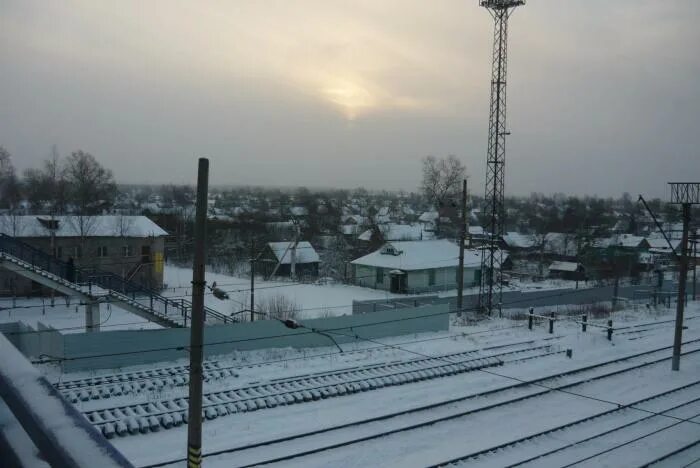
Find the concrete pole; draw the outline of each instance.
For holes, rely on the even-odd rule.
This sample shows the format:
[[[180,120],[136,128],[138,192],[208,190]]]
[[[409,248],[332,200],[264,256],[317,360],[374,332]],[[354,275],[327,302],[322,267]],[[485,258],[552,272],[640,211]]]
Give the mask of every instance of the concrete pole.
[[[683,322],[687,276],[687,268],[688,260],[687,256],[688,250],[688,236],[690,217],[691,205],[687,203],[682,204],[683,218],[683,230],[679,268],[679,283],[677,303],[677,309],[675,327],[672,363],[672,370],[679,371],[682,337]]]
[[[250,320],[252,323],[255,319],[255,291],[254,287],[255,269],[255,240],[251,240],[250,267]]]
[[[457,275],[457,286],[458,290],[457,301],[457,315],[462,316],[463,302],[464,274],[464,246],[466,234],[466,224],[467,218],[466,209],[467,187],[467,180],[463,178],[462,191],[462,200],[461,207],[462,213],[460,226],[459,245],[459,261]]]
[[[91,301],[86,303],[85,308],[85,320],[86,332],[99,332],[100,328],[100,307],[99,303],[95,303]]]
[[[205,158],[199,158],[194,245],[194,258],[192,288],[192,310],[190,340],[189,404],[188,415],[188,444],[187,451],[189,468],[197,468],[201,467],[202,427],[202,407],[203,373],[202,365],[203,357],[204,307],[205,277],[205,269],[206,257],[205,253],[206,237],[206,223],[208,188],[208,177],[209,161]]]

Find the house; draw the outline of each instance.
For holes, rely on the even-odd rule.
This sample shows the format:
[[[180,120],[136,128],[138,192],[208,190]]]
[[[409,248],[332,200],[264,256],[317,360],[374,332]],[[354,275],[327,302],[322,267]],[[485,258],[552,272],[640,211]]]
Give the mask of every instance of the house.
[[[418,293],[453,289],[457,288],[457,273],[459,253],[459,246],[447,240],[431,240],[427,241],[406,241],[388,242],[376,251],[352,261],[355,285],[386,290],[397,293]],[[463,285],[472,286],[479,284],[481,277],[480,265],[481,261],[481,253],[477,250],[465,250]]]
[[[544,253],[550,256],[561,258],[575,258],[578,254],[578,250],[575,235],[567,233],[549,232],[544,236],[544,245],[543,247]]]
[[[257,263],[261,272],[268,277],[272,275],[284,277],[318,277],[320,259],[318,254],[310,243],[306,241],[301,241],[296,243],[289,241],[281,242],[269,242],[263,251]]]
[[[610,237],[597,239],[594,245],[599,248],[605,248],[616,247],[625,250],[640,252],[648,250],[650,246],[648,241],[644,237],[628,234],[623,234],[619,235],[614,235]]]
[[[549,278],[554,278],[577,281],[585,280],[585,268],[581,263],[562,261],[553,261],[548,268]]]
[[[516,232],[508,232],[502,236],[503,247],[512,252],[526,252],[535,250],[538,246],[535,236]]]
[[[384,241],[404,241],[431,240],[435,238],[434,232],[425,230],[424,225],[418,224],[410,225],[390,223],[388,224],[380,225],[379,229],[383,237]],[[373,229],[367,229],[358,236],[358,240],[368,242],[372,240]]]
[[[113,273],[148,288],[159,289],[163,287],[164,243],[168,233],[146,216],[99,215],[93,216],[56,216],[52,219],[46,216],[27,216],[0,217],[0,233],[11,236],[49,254],[53,251],[58,259],[65,261],[72,259],[78,269],[95,269]],[[0,289],[7,294],[39,294],[42,290],[38,284],[12,273],[0,271]]]

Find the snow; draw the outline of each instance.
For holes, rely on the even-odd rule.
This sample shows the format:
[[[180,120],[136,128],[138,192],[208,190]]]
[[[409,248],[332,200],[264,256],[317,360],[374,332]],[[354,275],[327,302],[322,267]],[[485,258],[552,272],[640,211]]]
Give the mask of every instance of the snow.
[[[457,267],[459,257],[459,246],[447,240],[433,240],[431,241],[407,241],[389,242],[376,251],[352,261],[351,263],[357,265],[363,265],[390,269],[413,270],[419,270],[435,268]],[[465,250],[465,267],[475,267],[480,265],[481,259],[479,250]],[[385,253],[388,246],[400,254]]]
[[[385,241],[407,241],[430,240],[434,239],[435,235],[433,232],[425,230],[423,224],[414,224],[416,225],[390,223],[383,225],[379,228]],[[370,241],[372,236],[372,229],[368,229],[358,236],[358,239],[364,241]]]
[[[551,271],[558,271],[575,272],[578,270],[579,264],[575,262],[555,261],[550,264],[551,265],[547,268]]]
[[[166,236],[167,232],[145,216],[128,216],[100,215],[86,217],[83,227],[88,236],[93,237],[141,237]],[[0,219],[0,232],[15,237],[49,237],[52,231],[39,221],[40,219],[49,221],[50,217],[27,215]],[[58,221],[58,227],[55,231],[55,237],[77,237],[81,235],[78,216],[54,216],[54,220]]]
[[[502,236],[504,242],[508,247],[515,248],[525,249],[532,248],[536,246],[536,241],[534,236],[515,232],[508,232]]]
[[[319,257],[317,253],[308,241],[301,241],[297,243],[296,250],[295,260],[297,264],[306,263],[315,263],[319,262]],[[283,264],[291,264],[292,260],[292,242],[271,242],[267,244],[271,249],[278,260]]]
[[[10,382],[15,395],[22,400],[22,404],[31,409],[35,416],[35,421],[51,432],[56,444],[72,456],[79,466],[88,467],[97,464],[103,468],[123,466],[107,456],[105,448],[97,443],[90,435],[86,429],[78,424],[75,419],[69,418],[63,401],[51,395],[39,370],[33,367],[26,359],[4,336],[0,336],[0,354],[4,357],[0,362],[0,373]]]
[[[0,299],[0,323],[6,323],[19,321],[36,329],[39,323],[58,329],[63,333],[81,333],[85,331],[85,306],[81,305],[74,297],[67,306],[65,297],[59,296],[54,299],[54,306],[51,306],[51,298],[20,298],[16,300],[16,308],[13,309],[12,300],[7,298]],[[162,328],[160,326],[111,304],[101,304],[100,309],[100,329],[105,330],[132,330]]]
[[[204,453],[285,437],[400,411],[514,385],[514,379],[535,379],[609,360],[670,345],[673,332],[672,322],[649,329],[640,326],[638,332],[615,335],[610,343],[602,330],[591,327],[583,334],[578,323],[562,320],[555,322],[555,335],[549,335],[541,323],[529,332],[522,320],[494,319],[469,327],[453,325],[449,332],[379,340],[394,348],[383,348],[376,343],[358,343],[342,355],[332,354],[332,349],[308,351],[296,350],[261,350],[217,357],[221,363],[240,364],[239,377],[230,381],[207,382],[204,391],[238,387],[255,382],[265,382],[291,376],[384,362],[413,359],[421,355],[432,356],[531,341],[533,345],[551,344],[555,350],[574,349],[570,360],[559,354],[495,368],[494,373],[474,372],[311,402],[222,417],[203,423]],[[571,391],[581,395],[553,392],[538,386],[519,387],[502,395],[501,399],[530,394],[543,396],[423,427],[282,462],[280,466],[318,467],[405,466],[425,466],[540,432],[555,426],[615,409],[616,403],[627,404],[694,382],[700,374],[700,356],[693,354],[682,357],[682,372],[671,372],[669,360],[628,373],[578,385]],[[285,443],[206,458],[207,467],[236,466],[339,442],[481,407],[490,401],[482,397],[436,407],[423,413],[408,414],[377,422],[298,439]],[[112,443],[138,466],[184,456],[187,426],[168,430],[114,439]],[[565,433],[552,439],[522,443],[512,453],[507,450],[493,455],[497,461],[479,460],[479,466],[501,466],[548,449],[545,443],[560,444],[568,439]],[[648,311],[622,310],[613,315],[616,326],[641,325],[654,321],[673,319],[673,311],[661,309]],[[636,413],[632,410],[614,417],[597,420],[573,432],[595,434],[628,421]],[[685,340],[700,338],[700,303],[690,302]],[[648,454],[660,454],[667,446],[655,439],[637,454],[633,466],[641,465]],[[694,425],[684,424],[667,434],[690,434],[681,439],[685,443],[700,436]],[[578,452],[567,453],[572,458],[556,459],[532,466],[560,466],[576,459]],[[667,408],[653,399],[641,407],[653,411]],[[602,457],[602,466],[619,466],[619,459]],[[648,361],[652,357],[617,365],[617,369]],[[679,410],[671,415],[682,418],[693,415]],[[590,320],[590,324],[604,324],[608,317]],[[698,349],[699,344],[685,346],[683,350]],[[680,402],[690,393],[692,389],[677,397]],[[604,439],[610,443],[620,440],[612,436]],[[666,424],[675,422],[664,417]]]
[[[340,284],[316,284],[277,280],[273,281],[266,281],[257,277],[255,281],[255,294],[256,304],[276,296],[284,295],[299,307],[299,318],[311,318],[352,314],[352,300],[386,299],[404,296],[362,287]],[[206,271],[207,285],[216,280],[218,287],[228,292],[231,299],[227,301],[218,300],[211,294],[205,294],[205,305],[221,313],[228,314],[248,308],[250,279],[246,277],[236,277]],[[192,269],[166,265],[164,271],[164,280],[167,286],[161,293],[167,297],[187,297],[192,294],[188,286],[192,280]]]

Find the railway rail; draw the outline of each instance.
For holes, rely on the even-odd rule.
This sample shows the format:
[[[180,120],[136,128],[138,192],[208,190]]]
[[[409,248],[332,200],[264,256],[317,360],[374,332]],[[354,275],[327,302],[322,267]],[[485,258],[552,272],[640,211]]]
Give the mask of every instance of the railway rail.
[[[621,357],[527,381],[523,381],[486,391],[389,414],[307,432],[212,452],[204,454],[205,458],[234,453],[237,466],[255,466],[282,462],[371,440],[376,440],[393,434],[422,428],[537,397],[630,372],[666,361],[671,358],[664,354],[672,347],[668,346]],[[332,433],[334,442],[312,444],[311,441]],[[149,468],[169,465],[183,460],[179,459],[148,465]],[[344,438],[342,432],[350,429],[354,435]],[[686,341],[684,345],[698,344],[700,339]],[[371,429],[357,436],[357,428]],[[688,354],[700,352],[699,347],[683,353]],[[446,464],[461,461],[456,459],[445,461]],[[311,446],[301,451],[300,446]]]
[[[381,388],[443,377],[501,365],[505,362],[519,361],[562,354],[567,351],[554,349],[552,345],[541,345],[485,355],[479,355],[474,352],[454,353],[428,358],[392,362],[285,378],[247,386],[208,392],[203,395],[203,416],[208,420],[227,415],[339,396]],[[187,422],[187,397],[182,397],[83,411],[84,415],[109,438],[160,430],[178,426]]]

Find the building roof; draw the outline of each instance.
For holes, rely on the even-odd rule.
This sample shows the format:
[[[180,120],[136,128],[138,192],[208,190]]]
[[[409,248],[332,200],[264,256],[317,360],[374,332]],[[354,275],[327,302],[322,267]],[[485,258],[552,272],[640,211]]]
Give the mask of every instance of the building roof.
[[[626,248],[643,248],[648,246],[648,242],[644,237],[627,234],[620,234],[622,235],[617,235],[606,238],[598,239],[595,245],[602,248],[616,246]]]
[[[432,240],[430,241],[405,241],[389,242],[376,251],[352,261],[352,264],[403,270],[416,270],[451,267],[457,267],[459,259],[459,246],[447,240]],[[481,255],[479,250],[465,250],[465,267],[472,268],[479,267],[481,262]],[[388,252],[393,250],[394,254]]]
[[[545,235],[544,242],[544,253],[553,254],[572,257],[576,256],[578,252],[576,240],[574,235],[565,233],[550,232]]]
[[[312,263],[319,262],[319,256],[311,244],[306,241],[301,241],[297,243],[296,252],[296,256],[295,263],[299,264],[306,263]],[[282,241],[284,242],[269,242],[268,245],[278,261],[282,264],[291,264],[292,260],[292,251],[291,246],[292,242]]]
[[[429,231],[425,231],[424,226],[420,224],[408,225],[389,223],[390,224],[383,225],[379,228],[383,235],[385,241],[396,241],[409,240],[413,241],[434,239],[434,233]],[[358,240],[371,241],[372,229],[368,229],[358,236]]]
[[[575,272],[579,270],[580,264],[575,262],[555,261],[549,266],[549,270],[552,271]]]
[[[99,215],[83,217],[83,236],[88,237],[129,237],[136,238],[165,236],[169,234],[146,216]],[[51,218],[47,216],[26,215],[22,216],[0,216],[0,233],[16,237],[51,237]],[[67,216],[56,216],[52,219],[57,222],[58,226],[53,233],[57,237],[81,237],[80,217],[76,215]]]
[[[515,232],[507,232],[502,238],[507,247],[514,248],[519,248],[524,249],[531,248],[536,246],[536,242],[534,236]]]

